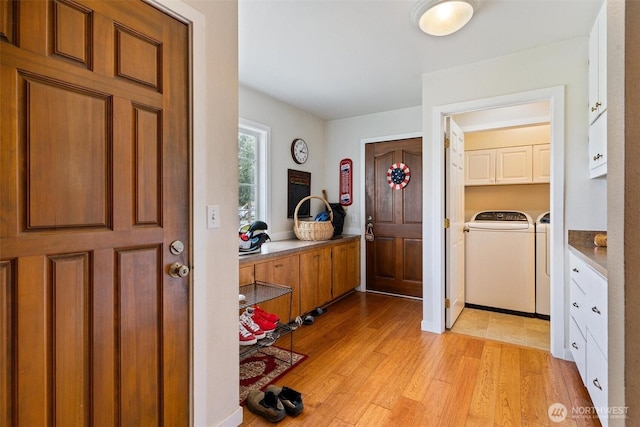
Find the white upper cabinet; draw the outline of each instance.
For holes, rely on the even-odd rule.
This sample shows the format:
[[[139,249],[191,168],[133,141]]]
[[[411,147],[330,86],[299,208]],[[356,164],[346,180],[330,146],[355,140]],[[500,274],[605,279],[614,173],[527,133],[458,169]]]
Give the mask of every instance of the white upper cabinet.
[[[495,149],[483,150],[465,151],[465,165],[464,169],[465,177],[465,185],[490,185],[495,184],[495,173],[496,151]]]
[[[589,128],[589,168],[590,178],[595,178],[607,175],[607,114],[606,110]]]
[[[496,149],[496,184],[523,184],[532,183],[532,146],[521,146]]]
[[[550,183],[550,144],[541,144],[539,145],[529,145],[491,149],[465,151],[465,186],[490,185],[528,184],[535,183]]]
[[[532,183],[550,183],[550,144],[533,145],[533,170]]]
[[[591,178],[606,176],[607,172],[607,72],[607,47],[606,4],[605,0],[591,31],[589,41],[589,125],[589,174]]]
[[[591,124],[607,109],[607,63],[606,10],[606,0],[600,11],[592,28],[589,39],[589,123]]]

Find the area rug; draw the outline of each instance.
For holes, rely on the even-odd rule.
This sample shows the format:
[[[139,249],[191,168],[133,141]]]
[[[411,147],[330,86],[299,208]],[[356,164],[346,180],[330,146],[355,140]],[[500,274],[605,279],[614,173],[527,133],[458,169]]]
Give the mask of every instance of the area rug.
[[[262,390],[279,379],[306,359],[306,355],[293,352],[274,346],[261,348],[260,351],[249,355],[240,360],[240,402],[242,405],[250,390],[258,389]]]

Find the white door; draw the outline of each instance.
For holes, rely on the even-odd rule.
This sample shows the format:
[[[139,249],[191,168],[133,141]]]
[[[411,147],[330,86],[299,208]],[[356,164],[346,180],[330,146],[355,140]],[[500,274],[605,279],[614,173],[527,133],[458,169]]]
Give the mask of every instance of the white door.
[[[447,246],[446,261],[446,296],[449,300],[449,306],[446,310],[446,327],[451,328],[464,308],[465,300],[465,277],[464,218],[464,135],[462,131],[452,118],[447,118],[446,133],[449,140],[449,147],[446,151],[447,172],[446,183],[447,188],[446,195],[446,216],[451,224],[446,231]]]

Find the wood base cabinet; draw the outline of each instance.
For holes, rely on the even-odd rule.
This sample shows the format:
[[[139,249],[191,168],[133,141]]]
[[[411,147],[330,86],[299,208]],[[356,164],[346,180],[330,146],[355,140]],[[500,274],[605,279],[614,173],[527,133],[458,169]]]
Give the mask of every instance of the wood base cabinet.
[[[354,241],[334,246],[332,249],[332,297],[336,298],[352,290],[360,284],[360,241]]]
[[[286,323],[300,315],[299,296],[299,257],[296,255],[276,259],[267,262],[255,264],[254,270],[255,280],[278,284],[282,284],[292,288],[292,300],[291,305],[286,298],[281,298],[265,302],[261,306],[265,311],[276,314],[280,317],[282,323]]]
[[[302,253],[299,255],[300,259],[300,312],[304,314],[331,301],[332,297],[331,256],[331,248],[324,248],[315,251]]]
[[[241,257],[239,268],[239,286],[247,285],[257,281],[284,285],[292,288],[291,311],[286,297],[264,302],[259,305],[265,310],[277,314],[283,324],[326,304],[352,290],[360,284],[360,236],[354,235],[335,240],[314,242],[303,242],[295,240],[269,243],[265,245],[268,249],[262,253]]]

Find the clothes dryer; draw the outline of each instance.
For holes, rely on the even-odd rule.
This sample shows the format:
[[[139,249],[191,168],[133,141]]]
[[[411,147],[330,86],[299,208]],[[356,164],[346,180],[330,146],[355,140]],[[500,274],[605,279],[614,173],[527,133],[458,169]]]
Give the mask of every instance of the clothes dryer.
[[[467,305],[493,308],[531,315],[535,315],[535,226],[530,216],[524,212],[514,211],[483,211],[475,214],[466,225],[465,258],[465,301]]]
[[[540,317],[549,319],[550,314],[550,213],[547,212],[540,215],[535,222],[536,238],[536,314]]]

